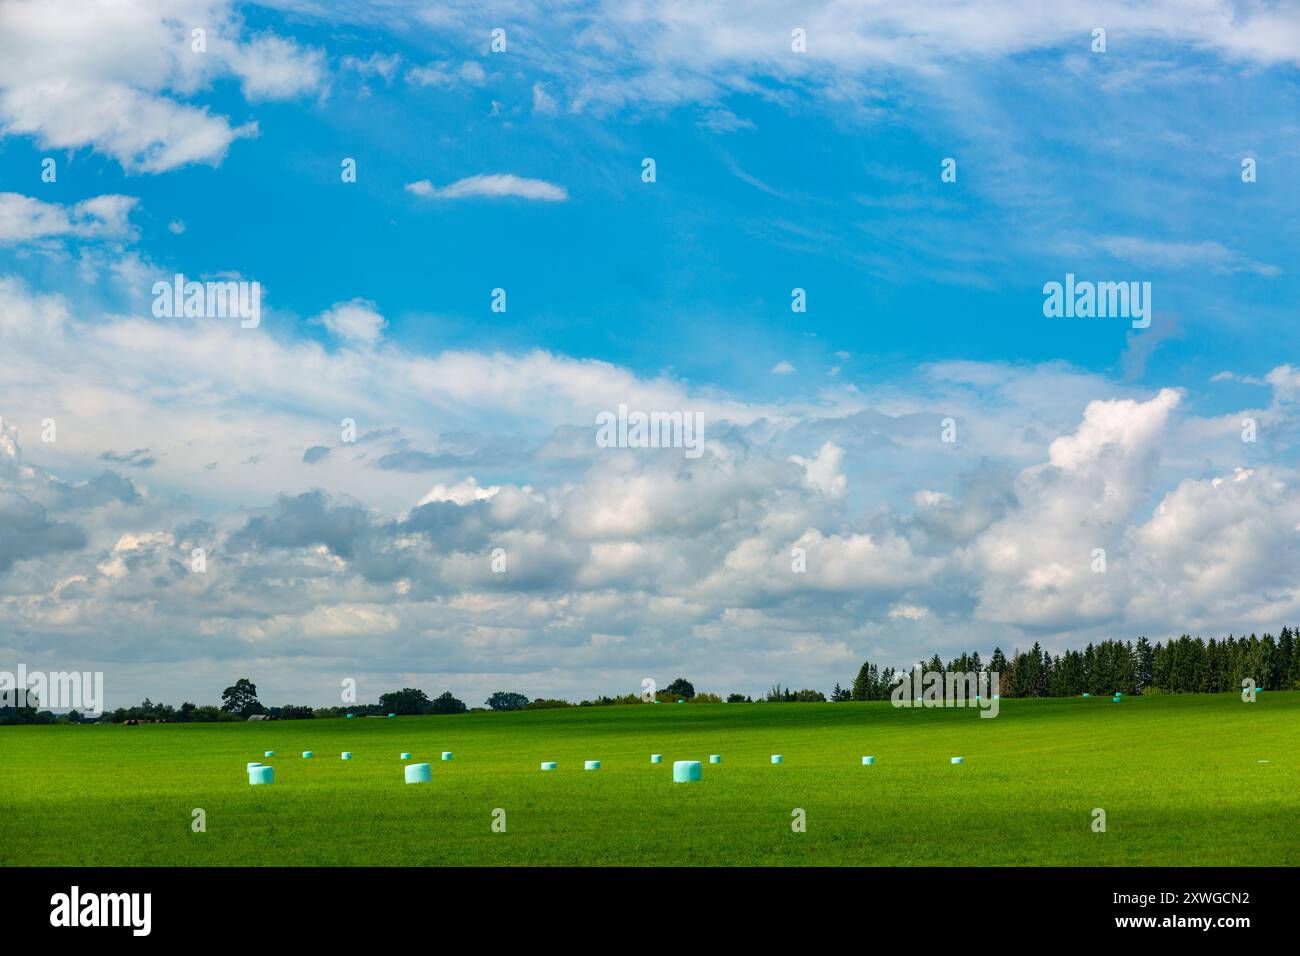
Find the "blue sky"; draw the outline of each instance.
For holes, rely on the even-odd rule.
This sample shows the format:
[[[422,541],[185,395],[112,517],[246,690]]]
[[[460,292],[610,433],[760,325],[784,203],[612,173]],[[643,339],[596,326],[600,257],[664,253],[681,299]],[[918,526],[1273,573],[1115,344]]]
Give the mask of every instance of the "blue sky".
[[[1293,478],[1297,391],[1297,9],[1287,4],[950,4],[646,9],[619,3],[535,5],[239,3],[189,1],[53,13],[16,1],[0,21],[0,324],[11,354],[0,406],[14,449],[0,522],[0,593],[16,659],[104,668],[111,702],[213,694],[251,670],[281,696],[328,704],[339,675],[370,674],[375,694],[402,680],[476,697],[509,684],[536,695],[590,695],[684,672],[716,691],[847,681],[865,656],[900,665],[918,654],[1041,642],[1058,649],[1106,636],[1279,629],[1300,603],[1277,558],[1300,556]],[[712,445],[700,464],[628,449],[603,456],[590,440],[594,413],[620,404],[703,413]],[[152,284],[175,273],[260,282],[261,326],[151,317]],[[1150,281],[1155,319],[1140,331],[1123,319],[1045,319],[1042,286],[1069,274],[1096,281]],[[199,543],[223,556],[199,583],[173,569]],[[504,581],[479,573],[498,543],[522,559]],[[795,546],[826,557],[807,579],[780,570]],[[1087,575],[1089,542],[1115,555],[1121,574]],[[363,442],[339,444],[342,418],[358,420]],[[481,176],[511,176],[512,189],[471,189]],[[958,422],[957,443],[937,440],[947,416]],[[207,29],[207,51],[190,50],[192,27]],[[508,311],[489,310],[495,287],[507,289]],[[790,311],[793,288],[807,290],[807,312]],[[344,157],[357,160],[356,183],[339,179]],[[1093,27],[1107,29],[1105,52],[1091,51]],[[807,30],[807,52],[791,50],[793,28]],[[58,441],[39,438],[47,417],[58,421]]]

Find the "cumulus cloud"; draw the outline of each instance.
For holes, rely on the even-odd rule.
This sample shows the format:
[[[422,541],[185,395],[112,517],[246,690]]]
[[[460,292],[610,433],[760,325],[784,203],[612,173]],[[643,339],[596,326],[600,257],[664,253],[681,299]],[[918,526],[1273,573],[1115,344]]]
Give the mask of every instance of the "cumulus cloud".
[[[272,34],[259,34],[242,43],[233,43],[224,49],[225,58],[230,68],[240,79],[245,96],[251,101],[292,99],[316,91],[323,86],[326,75],[323,51],[304,49],[294,42]]]
[[[1121,558],[1126,551],[1125,535],[1144,496],[1152,490],[1155,469],[1170,416],[1180,399],[1177,392],[1166,389],[1148,401],[1100,400],[1089,403],[1079,428],[1050,442],[1047,463],[1023,470],[1016,484],[1016,505],[972,544],[971,554],[980,576],[978,615],[986,619],[1032,626],[1059,627],[1114,619],[1121,613],[1125,594],[1115,583],[1123,578]],[[1099,571],[1095,549],[1106,551],[1106,572]]]
[[[60,521],[50,516],[43,504],[28,497],[23,491],[33,487],[37,492],[50,483],[48,477],[23,463],[17,428],[0,417],[0,574],[7,572],[18,562],[81,548],[87,542],[82,529],[71,523]]]
[[[319,316],[318,320],[336,337],[347,344],[368,347],[375,345],[379,340],[387,323],[373,302],[359,299],[355,299],[348,302],[338,303]]]
[[[481,487],[473,475],[466,477],[463,481],[451,485],[437,484],[421,498],[418,504],[423,505],[433,502],[451,501],[459,505],[465,505],[474,501],[489,500],[501,490],[500,486]]]
[[[155,666],[161,660],[296,660],[295,675],[328,675],[340,665],[375,673],[376,693],[400,678],[381,662],[401,660],[403,673],[455,675],[457,691],[488,694],[508,674],[533,693],[595,693],[670,667],[717,687],[756,690],[776,679],[820,685],[849,676],[865,656],[901,667],[920,649],[944,652],[1031,640],[1074,645],[1100,635],[1272,627],[1300,608],[1294,568],[1300,521],[1294,473],[1280,465],[1233,471],[1242,443],[1228,434],[1221,451],[1204,436],[1220,423],[1194,417],[1177,390],[1141,391],[1056,367],[938,366],[880,401],[848,390],[772,406],[694,390],[682,381],[543,352],[414,354],[379,346],[365,353],[242,333],[237,323],[188,326],[127,316],[83,314],[11,280],[0,280],[0,339],[11,374],[0,380],[0,408],[34,431],[48,408],[59,408],[59,442],[31,442],[28,462],[9,416],[0,434],[0,634],[41,634],[41,645],[83,655],[88,647],[119,668]],[[710,424],[704,455],[693,460],[667,450],[605,449],[594,444],[594,413],[618,406],[699,409]],[[334,315],[330,335],[370,343],[382,323],[371,304],[344,303],[365,313],[356,324]],[[963,408],[962,459],[938,439],[935,423],[954,406]],[[325,677],[301,676],[294,696],[326,700]],[[118,434],[131,421],[130,441],[90,448],[80,436]],[[150,457],[149,489],[109,469],[128,471]],[[338,417],[357,421],[357,441],[340,441]],[[188,570],[194,547],[209,555],[205,575]],[[1215,462],[1221,482],[1181,470]],[[1107,572],[1094,572],[1093,548],[1106,549]],[[1290,385],[1294,370],[1269,373],[1277,389]],[[1271,412],[1284,422],[1295,407],[1280,402]],[[504,552],[507,572],[493,570],[493,550]]]
[[[130,172],[158,173],[191,163],[219,164],[234,141],[258,133],[255,120],[235,127],[227,118],[189,101],[225,75],[238,78],[249,100],[288,98],[314,92],[324,86],[324,55],[268,33],[244,37],[242,23],[227,0],[155,0],[126,4],[107,4],[86,0],[71,0],[53,7],[38,0],[11,0],[0,6],[0,133],[32,136],[42,148],[73,150],[88,146],[113,158]],[[192,29],[204,29],[203,51],[197,51]]]
[[[805,468],[805,480],[808,485],[829,496],[838,497],[844,495],[847,485],[847,478],[841,470],[844,454],[843,449],[828,441],[821,448],[815,458],[809,459],[793,454],[789,460]]]
[[[0,193],[0,243],[19,243],[66,238],[89,240],[108,239],[131,239],[135,235],[128,218],[138,202],[135,198],[119,195],[103,195],[69,206],[46,202],[16,193]]]
[[[7,495],[0,495],[0,574],[8,571],[17,561],[34,559],[51,553],[79,548],[86,544],[83,532],[74,525],[52,519],[41,505],[29,501],[15,500]]]
[[[903,604],[892,607],[889,611],[889,618],[894,619],[919,620],[929,616],[929,610],[924,607]]]
[[[1300,370],[1287,363],[1273,368],[1264,378],[1264,382],[1273,387],[1277,400],[1289,402],[1300,396]]]
[[[1149,520],[1134,530],[1136,585],[1131,599],[1134,616],[1153,617],[1163,608],[1179,607],[1180,613],[1200,618],[1237,617],[1244,627],[1273,628],[1275,618],[1293,614],[1300,598],[1300,585],[1292,571],[1300,557],[1300,492],[1293,479],[1271,470],[1238,469],[1228,476],[1185,480],[1163,497]]]

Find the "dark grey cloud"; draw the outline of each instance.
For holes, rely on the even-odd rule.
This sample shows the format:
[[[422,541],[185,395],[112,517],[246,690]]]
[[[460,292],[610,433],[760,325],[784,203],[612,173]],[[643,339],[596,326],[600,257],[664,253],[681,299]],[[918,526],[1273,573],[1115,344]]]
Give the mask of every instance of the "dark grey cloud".
[[[378,459],[374,464],[378,469],[408,472],[420,472],[451,468],[473,468],[496,467],[526,460],[532,456],[529,444],[523,439],[516,436],[453,432],[440,435],[440,447],[432,452],[410,448],[405,440],[398,442],[391,451]]]
[[[54,483],[56,495],[55,502],[58,509],[63,510],[90,509],[114,502],[136,504],[141,501],[141,496],[133,483],[128,479],[113,472],[105,471],[95,478],[80,484],[72,485],[61,482]]]
[[[454,459],[450,459],[446,456],[427,452],[407,449],[382,456],[376,463],[376,467],[385,470],[412,472],[430,471],[449,466],[455,463]]]
[[[947,498],[916,502],[917,512],[906,522],[899,522],[900,528],[910,526],[923,533],[916,543],[938,553],[967,544],[1014,508],[1016,503],[1014,492],[1015,470],[1002,461],[982,460],[975,468],[958,474],[954,492]]]
[[[7,572],[16,562],[81,548],[86,544],[85,533],[76,525],[51,519],[42,505],[19,498],[0,499],[0,574]]]
[[[148,455],[149,448],[137,448],[125,454],[119,454],[110,450],[103,453],[99,456],[99,460],[145,469],[155,465],[156,459]]]
[[[449,501],[426,503],[413,509],[405,519],[390,526],[390,533],[423,535],[440,550],[480,550],[492,532],[488,501],[472,502],[463,506]]]
[[[355,505],[331,505],[326,495],[318,490],[294,496],[281,495],[268,513],[251,518],[244,527],[231,536],[231,546],[237,549],[302,548],[324,545],[341,558],[350,558],[371,531],[371,522],[365,509]]]

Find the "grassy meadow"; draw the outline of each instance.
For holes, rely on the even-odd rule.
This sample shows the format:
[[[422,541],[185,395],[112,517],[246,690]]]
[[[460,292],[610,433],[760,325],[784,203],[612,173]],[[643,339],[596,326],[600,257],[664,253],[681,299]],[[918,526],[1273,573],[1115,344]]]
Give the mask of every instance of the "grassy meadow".
[[[626,706],[408,718],[157,725],[21,726],[0,728],[0,864],[21,865],[1293,865],[1300,863],[1300,692],[1284,692],[1245,705],[1236,695],[1002,701],[998,718],[981,720],[974,709],[895,709],[887,703]],[[431,784],[404,784],[402,750],[434,766]],[[673,784],[672,761],[703,760],[702,782]],[[248,760],[275,766],[274,785],[250,787],[245,770]],[[1093,808],[1106,810],[1107,833],[1092,832]],[[793,809],[806,811],[806,833],[791,832]],[[206,812],[206,833],[190,829],[195,807]],[[506,810],[506,833],[491,830],[495,808]],[[584,759],[600,759],[604,769],[584,772]],[[558,760],[557,771],[539,771],[541,760]]]

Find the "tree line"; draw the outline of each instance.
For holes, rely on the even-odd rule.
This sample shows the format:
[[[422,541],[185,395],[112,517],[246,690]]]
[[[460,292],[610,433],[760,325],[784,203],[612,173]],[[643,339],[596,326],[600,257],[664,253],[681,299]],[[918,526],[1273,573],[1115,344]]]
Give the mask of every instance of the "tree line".
[[[1166,643],[1151,643],[1143,636],[1134,641],[1106,640],[1058,655],[1045,652],[1037,641],[1029,651],[1014,650],[1009,658],[996,646],[986,663],[978,652],[963,653],[945,663],[937,654],[916,664],[922,671],[999,674],[998,685],[989,690],[1009,698],[1077,696],[1083,694],[1217,693],[1241,690],[1243,679],[1252,679],[1259,690],[1300,689],[1300,631],[1284,626],[1277,638],[1269,635],[1206,641],[1185,634]],[[626,705],[648,702],[646,695],[632,693],[573,702],[551,698],[531,699],[519,692],[496,691],[479,707],[471,708],[449,691],[432,698],[416,687],[381,694],[377,703],[315,708],[303,705],[263,706],[252,681],[243,677],[223,691],[221,706],[182,703],[179,708],[146,699],[139,705],[103,713],[101,723],[243,721],[255,716],[283,719],[427,715],[464,713],[471,710],[505,711]],[[865,661],[848,688],[836,684],[829,701],[876,701],[889,699],[901,671]],[[777,685],[756,698],[738,693],[727,694],[726,703],[821,702],[829,698],[815,688],[795,690]],[[0,708],[0,725],[22,723],[75,723],[87,720],[75,711],[62,716],[31,706]],[[680,677],[650,697],[658,703],[720,703],[725,700],[717,694],[697,691],[690,681]]]
[[[1037,641],[1028,652],[1013,651],[1010,659],[997,647],[985,665],[978,652],[965,653],[945,664],[938,655],[916,664],[922,671],[999,674],[998,686],[989,689],[1003,697],[1063,697],[1093,694],[1217,693],[1242,690],[1242,680],[1253,680],[1259,690],[1300,689],[1300,657],[1296,645],[1299,632],[1284,626],[1277,638],[1269,635],[1206,641],[1185,634],[1166,643],[1151,643],[1144,636],[1132,641],[1108,640],[1056,655],[1045,652]],[[898,673],[891,666],[882,669],[868,661],[863,664],[846,695],[831,699],[888,700]]]

